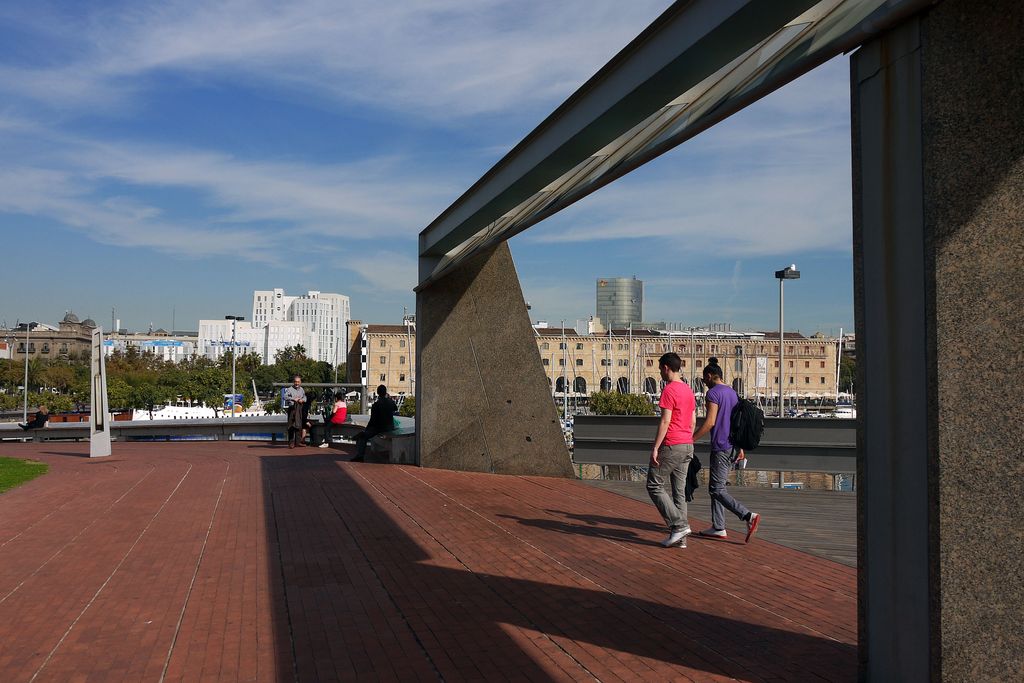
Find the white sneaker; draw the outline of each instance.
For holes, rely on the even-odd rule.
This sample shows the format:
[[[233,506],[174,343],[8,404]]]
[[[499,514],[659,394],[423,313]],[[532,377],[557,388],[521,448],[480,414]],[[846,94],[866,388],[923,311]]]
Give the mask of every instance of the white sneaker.
[[[322,449],[325,448],[329,448],[330,443],[325,442],[321,444],[317,447]]]
[[[689,532],[689,528],[679,530],[671,533],[662,541],[661,545],[664,547],[671,547],[679,545],[681,542],[685,547],[685,539]]]
[[[724,529],[709,528],[698,532],[699,536],[703,537],[722,538],[722,539],[727,538],[727,531]]]

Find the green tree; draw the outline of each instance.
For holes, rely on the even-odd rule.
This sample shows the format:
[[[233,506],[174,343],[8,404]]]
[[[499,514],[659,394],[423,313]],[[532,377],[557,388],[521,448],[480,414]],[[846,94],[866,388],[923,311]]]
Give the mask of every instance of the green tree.
[[[399,415],[406,417],[415,417],[416,413],[416,402],[415,397],[411,396],[405,397],[399,410]]]
[[[612,392],[593,392],[590,398],[590,408],[597,415],[636,415],[647,416],[654,415],[654,406],[646,396],[635,394]]]
[[[840,359],[839,378],[839,383],[840,391],[852,393],[854,385],[856,370],[856,363],[855,359],[848,357],[844,357]]]

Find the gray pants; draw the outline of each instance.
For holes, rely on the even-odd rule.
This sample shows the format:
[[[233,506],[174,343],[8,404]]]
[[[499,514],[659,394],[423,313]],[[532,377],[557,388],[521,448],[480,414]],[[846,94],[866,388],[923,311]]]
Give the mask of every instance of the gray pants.
[[[658,450],[659,466],[649,467],[646,486],[651,499],[664,519],[670,531],[674,532],[688,528],[687,504],[685,497],[685,486],[688,467],[694,453],[693,444],[679,444],[671,446],[662,445]],[[667,485],[671,487],[671,496],[666,489]]]
[[[731,451],[712,451],[710,459],[709,492],[711,498],[712,520],[712,525],[715,530],[725,530],[724,509],[727,509],[742,519],[746,519],[750,511],[741,503],[733,498],[728,492],[726,482],[733,463]]]

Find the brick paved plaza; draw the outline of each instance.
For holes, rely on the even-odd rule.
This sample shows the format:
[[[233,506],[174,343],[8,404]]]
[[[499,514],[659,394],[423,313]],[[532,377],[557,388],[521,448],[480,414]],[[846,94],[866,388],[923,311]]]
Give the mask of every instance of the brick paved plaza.
[[[488,475],[344,462],[344,454],[243,442],[119,444],[110,459],[88,460],[88,444],[3,444],[0,454],[49,462],[50,473],[0,497],[0,681],[70,681],[561,680],[852,680],[856,678],[856,569],[761,540],[749,544],[691,539],[688,549],[662,549],[655,543],[663,537],[653,506],[573,481]]]

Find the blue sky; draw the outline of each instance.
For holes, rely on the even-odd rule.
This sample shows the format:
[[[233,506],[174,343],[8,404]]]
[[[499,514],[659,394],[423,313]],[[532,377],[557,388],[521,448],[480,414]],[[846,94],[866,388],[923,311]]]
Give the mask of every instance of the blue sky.
[[[0,323],[31,319],[56,322],[68,308],[108,326],[112,306],[128,328],[166,327],[195,330],[197,319],[251,313],[251,290],[282,287],[292,293],[315,289],[350,294],[354,318],[393,323],[414,301],[416,234],[667,6],[665,1],[564,0],[558,3],[445,0],[399,2],[142,2],[125,2],[4,3],[0,8],[0,227],[6,259],[0,273]],[[787,328],[832,332],[853,327],[852,290],[848,60],[842,56],[510,242],[535,319],[576,321],[594,313],[595,278],[634,275],[645,281],[645,318],[697,324],[726,321],[738,328],[772,329],[777,325],[777,269],[796,262],[804,278],[787,286]]]

